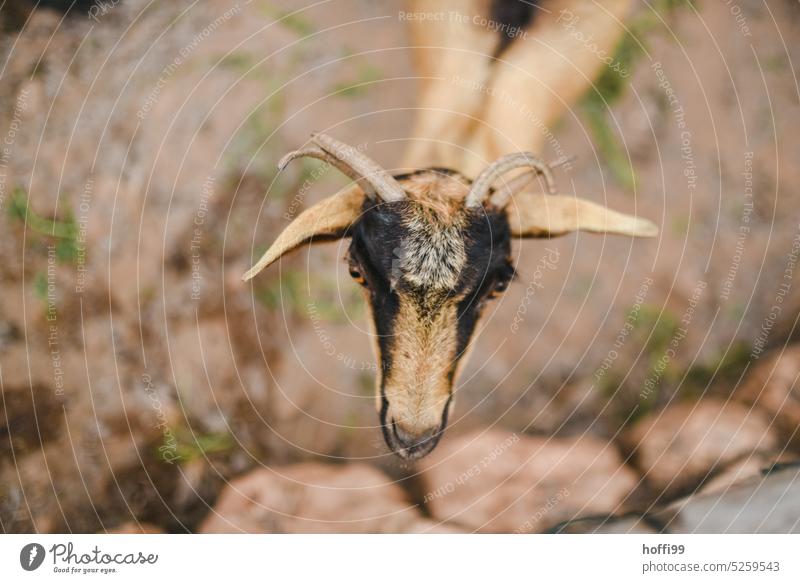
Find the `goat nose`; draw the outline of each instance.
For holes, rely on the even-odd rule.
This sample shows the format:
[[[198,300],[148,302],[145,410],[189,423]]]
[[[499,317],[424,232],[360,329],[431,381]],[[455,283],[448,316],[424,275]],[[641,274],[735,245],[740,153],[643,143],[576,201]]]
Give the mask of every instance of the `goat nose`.
[[[392,427],[394,435],[400,445],[407,449],[414,449],[424,445],[431,441],[437,431],[437,428],[433,428],[420,433],[413,433],[404,429],[393,420]]]

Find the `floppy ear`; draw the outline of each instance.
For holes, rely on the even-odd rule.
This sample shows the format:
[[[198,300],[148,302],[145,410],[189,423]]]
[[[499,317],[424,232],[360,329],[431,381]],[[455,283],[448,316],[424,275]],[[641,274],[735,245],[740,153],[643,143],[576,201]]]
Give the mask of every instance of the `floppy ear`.
[[[243,280],[246,281],[252,278],[286,253],[304,244],[342,238],[352,223],[360,216],[365,198],[363,190],[357,185],[353,185],[305,210],[288,225],[254,266],[244,274]]]
[[[617,212],[591,201],[564,195],[554,195],[519,192],[514,195],[512,203],[507,205],[505,209],[512,234],[519,237],[544,238],[558,236],[574,231],[581,231],[643,237],[655,237],[658,233],[658,227],[649,220]]]

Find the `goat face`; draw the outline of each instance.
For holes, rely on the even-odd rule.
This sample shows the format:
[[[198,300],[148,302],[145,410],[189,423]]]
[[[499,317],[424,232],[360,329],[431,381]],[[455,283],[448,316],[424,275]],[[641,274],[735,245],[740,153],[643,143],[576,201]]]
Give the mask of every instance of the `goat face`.
[[[505,288],[513,275],[510,257],[510,231],[506,217],[501,213],[464,208],[464,198],[469,188],[469,181],[451,171],[427,170],[395,178],[407,193],[408,199],[390,203],[367,201],[363,213],[353,226],[351,243],[347,256],[351,275],[363,286],[372,313],[379,364],[378,402],[384,437],[390,448],[404,459],[420,458],[433,449],[446,426],[458,366],[468,347],[473,332],[486,300]]]
[[[359,152],[324,135],[314,135],[312,147],[289,154],[278,167],[299,156],[313,156],[336,166],[355,180],[358,184],[312,206],[295,219],[243,279],[248,280],[288,251],[314,240],[352,237],[347,256],[351,274],[363,287],[372,313],[379,366],[377,388],[381,425],[387,445],[402,458],[415,459],[430,453],[443,433],[453,401],[453,385],[485,302],[506,288],[515,271],[510,260],[510,237],[550,237],[576,230],[652,237],[658,230],[648,221],[615,212],[585,200],[567,196],[519,193],[534,173],[522,175],[494,190],[490,185],[504,173],[520,167],[534,168],[552,182],[548,168],[527,152],[505,156],[488,167],[472,182],[453,170],[429,169],[392,177]]]

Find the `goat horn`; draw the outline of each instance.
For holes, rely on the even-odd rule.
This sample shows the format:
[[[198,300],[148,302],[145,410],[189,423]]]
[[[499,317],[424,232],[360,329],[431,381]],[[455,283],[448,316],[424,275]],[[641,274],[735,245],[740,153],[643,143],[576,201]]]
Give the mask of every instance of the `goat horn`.
[[[406,198],[405,192],[395,179],[376,163],[355,148],[322,133],[313,133],[312,140],[317,146],[291,153],[282,159],[280,163],[285,163],[297,157],[304,156],[312,156],[326,161],[333,164],[351,178],[358,181],[369,197],[374,200],[378,198],[385,202],[397,202]]]
[[[370,200],[376,200],[378,197],[375,187],[366,178],[362,176],[349,165],[343,161],[326,151],[315,145],[306,148],[290,152],[283,157],[278,163],[278,168],[281,172],[292,160],[303,157],[309,157],[318,159],[336,168],[344,174],[356,182]]]
[[[530,152],[520,152],[506,155],[498,159],[482,171],[475,180],[466,198],[465,205],[470,208],[481,206],[487,198],[492,184],[497,178],[510,171],[518,168],[529,167],[534,169],[545,178],[549,193],[554,194],[556,190],[555,183],[549,166],[543,161]]]
[[[490,198],[490,205],[497,209],[502,209],[506,207],[512,197],[517,193],[524,189],[535,177],[542,172],[538,168],[534,168],[519,175],[509,180],[503,184],[503,188],[499,188],[494,192]],[[575,159],[575,156],[561,156],[555,160],[547,163],[546,167],[550,170],[563,165]],[[550,194],[554,194],[551,189]]]

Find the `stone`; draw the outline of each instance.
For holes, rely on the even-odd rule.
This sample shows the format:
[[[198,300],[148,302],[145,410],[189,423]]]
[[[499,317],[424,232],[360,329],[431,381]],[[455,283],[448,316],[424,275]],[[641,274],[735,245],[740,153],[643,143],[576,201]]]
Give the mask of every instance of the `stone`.
[[[338,465],[310,462],[272,468],[260,468],[232,481],[223,489],[213,510],[200,526],[199,533],[383,533],[436,531],[445,527],[424,519],[399,486],[377,469],[365,464]]]
[[[753,406],[767,414],[774,423],[781,438],[795,450],[800,451],[800,398],[800,344],[775,353],[756,365],[746,377],[742,385],[734,394],[735,399],[749,405]]]
[[[524,436],[497,430],[485,430],[458,437],[448,435],[432,454],[421,462],[426,490],[424,499],[434,519],[455,523],[478,532],[542,532],[564,521],[578,517],[618,511],[637,480],[635,474],[624,465],[612,444],[586,436],[578,438],[552,438]]]
[[[225,414],[231,414],[235,411],[239,401],[247,397],[239,390],[240,386],[236,373],[236,364],[231,347],[231,333],[228,329],[224,318],[213,318],[176,326],[170,334],[168,341],[177,387],[188,416],[200,420],[213,431],[224,432],[229,430]]]
[[[700,401],[674,404],[661,411],[655,412],[642,419],[623,435],[622,440],[634,453],[634,462],[657,497],[677,495],[700,484],[705,479],[734,462],[760,452],[773,451],[778,440],[764,415],[734,402],[725,402],[706,398]]]
[[[703,484],[701,491],[703,494],[718,493],[723,492],[732,487],[740,483],[757,477],[761,475],[762,469],[769,467],[763,456],[748,456],[732,464]]]

